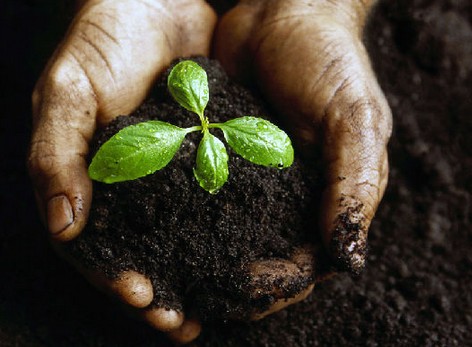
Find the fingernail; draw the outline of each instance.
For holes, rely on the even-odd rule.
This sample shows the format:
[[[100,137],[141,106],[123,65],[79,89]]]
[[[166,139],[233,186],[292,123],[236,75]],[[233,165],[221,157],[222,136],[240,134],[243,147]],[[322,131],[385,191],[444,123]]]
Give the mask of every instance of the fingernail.
[[[339,215],[337,219],[331,242],[331,251],[332,257],[335,262],[338,269],[356,274],[360,274],[364,268],[367,254],[367,231],[364,225],[364,218],[358,208],[348,208],[346,212]]]
[[[59,195],[50,199],[48,203],[47,210],[47,220],[49,232],[54,235],[57,235],[64,231],[67,227],[73,223],[74,216],[71,205],[67,197],[63,195]]]

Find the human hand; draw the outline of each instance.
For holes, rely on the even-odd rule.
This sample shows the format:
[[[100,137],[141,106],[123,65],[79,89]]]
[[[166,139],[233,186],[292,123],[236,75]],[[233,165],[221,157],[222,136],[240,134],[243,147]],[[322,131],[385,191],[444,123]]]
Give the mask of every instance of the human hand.
[[[33,98],[33,110],[35,123],[29,163],[31,175],[37,190],[38,203],[52,237],[57,242],[66,241],[77,237],[86,221],[91,198],[91,184],[87,176],[85,159],[88,151],[87,145],[97,125],[107,124],[117,114],[126,114],[139,105],[156,76],[177,56],[207,53],[215,19],[213,12],[202,2],[177,1],[170,5],[156,1],[98,1],[87,1],[75,20],[65,40],[51,60],[36,88]],[[225,18],[220,28],[217,43],[223,38],[235,45],[222,54],[218,54],[228,68],[236,71],[237,64],[247,60],[241,54],[254,54],[254,49],[248,46],[261,40],[260,34],[272,26],[262,26],[256,30],[253,26],[265,2],[249,5],[243,2]],[[123,274],[118,281],[109,281],[98,275],[89,273],[75,265],[94,283],[108,292],[112,292],[134,307],[146,307],[152,299],[152,287],[145,277],[133,272]],[[174,311],[139,309],[138,314],[159,330],[173,330],[171,337],[180,342],[189,341],[198,334],[200,327],[195,321],[183,321],[183,315]],[[259,58],[251,67],[260,75],[261,86],[283,113],[298,88],[291,89],[289,81],[272,81],[269,71],[272,65],[277,67],[283,54],[271,61],[263,57],[267,53],[258,54]],[[280,284],[291,273],[297,276],[311,276],[311,269],[300,267],[297,259],[280,264],[276,261],[256,263],[250,266],[256,284],[258,275],[268,275]],[[318,132],[319,127],[315,127],[317,114],[304,109],[303,97],[293,113],[299,131],[308,144],[314,143],[312,136]],[[259,318],[286,305],[303,299],[314,286],[308,285],[297,297],[286,300],[274,285],[273,295],[276,301],[267,312],[255,312],[252,318]],[[333,183],[325,195],[331,215],[335,215],[336,209],[332,201],[341,185]],[[271,16],[275,18],[286,10],[279,2]],[[372,216],[367,213],[361,229],[366,232]],[[234,19],[248,19],[248,15],[253,20],[232,26]],[[375,84],[374,98],[380,95],[379,101],[384,102],[381,92]],[[366,174],[365,170],[349,178],[349,183]],[[326,153],[327,163],[332,163],[333,150]],[[375,80],[367,65],[367,82]],[[278,88],[276,83],[287,99],[278,100]],[[379,182],[379,200],[386,185]],[[278,273],[274,269],[287,268],[285,273]],[[331,164],[338,172],[344,166]],[[329,242],[332,233],[326,232],[325,239]],[[329,114],[336,114],[335,103]],[[386,175],[386,164],[379,176]],[[160,18],[163,22],[153,23],[154,18]],[[342,149],[342,141],[334,147]],[[258,32],[259,38],[248,35]],[[361,57],[365,59],[365,52],[361,50]],[[303,46],[303,37],[297,45]],[[297,73],[303,75],[301,66]],[[320,58],[315,55],[312,60]],[[330,79],[323,75],[325,81]],[[232,64],[228,58],[234,59]]]
[[[109,122],[118,115],[131,113],[142,101],[156,78],[176,57],[192,55],[207,55],[216,19],[212,9],[202,0],[177,0],[173,1],[155,0],[84,0],[65,38],[52,57],[37,84],[33,94],[33,131],[28,165],[36,192],[39,209],[56,249],[62,254],[60,244],[73,239],[80,233],[86,222],[91,202],[92,185],[87,173],[88,144],[96,128]],[[184,341],[198,335],[199,327],[193,320],[185,320],[180,312],[148,307],[153,298],[151,282],[144,276],[132,271],[121,274],[117,280],[111,281],[99,274],[89,272],[72,260],[76,267],[95,285],[125,302],[138,315],[158,329],[171,332],[175,340]]]
[[[374,1],[322,1],[267,0],[249,1],[243,0],[220,21],[215,36],[215,55],[232,77],[247,79],[254,78],[267,99],[281,115],[303,149],[311,153],[321,147],[327,185],[324,191],[320,214],[321,223],[320,228],[326,248],[339,269],[358,273],[364,268],[367,246],[367,232],[385,190],[388,178],[388,163],[386,146],[391,133],[391,112],[373,72],[364,46],[361,39],[365,19]]]

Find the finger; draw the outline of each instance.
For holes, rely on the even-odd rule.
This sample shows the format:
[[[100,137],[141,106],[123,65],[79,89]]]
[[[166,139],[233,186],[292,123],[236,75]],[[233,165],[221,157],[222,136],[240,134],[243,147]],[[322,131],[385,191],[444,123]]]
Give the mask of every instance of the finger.
[[[124,304],[120,307],[127,315],[135,319],[144,321],[153,328],[162,332],[172,332],[175,339],[182,340],[194,340],[189,335],[198,336],[200,331],[195,331],[196,328],[194,323],[190,324],[186,322],[184,314],[176,310],[151,305],[153,298],[153,289],[150,281],[144,276],[134,271],[126,271],[118,276],[118,278],[111,280],[100,274],[94,273],[85,273],[84,276],[96,287],[105,293],[120,300]],[[182,328],[183,325],[187,325]]]
[[[328,188],[324,191],[323,202],[323,213],[322,224],[325,242],[329,247],[332,257],[336,262],[339,268],[355,273],[359,273],[364,268],[367,251],[367,236],[369,227],[384,193],[388,178],[388,168],[386,150],[383,144],[380,150],[385,153],[373,152],[371,147],[363,147],[358,145],[357,149],[362,153],[357,153],[348,159],[349,153],[342,153],[347,149],[339,149],[336,160],[329,164],[331,178]]]
[[[85,267],[68,253],[64,249],[60,243],[52,242],[51,246],[59,256],[68,262],[92,285],[104,293],[116,298],[125,304],[139,308],[147,307],[151,302],[153,298],[153,288],[150,280],[143,275],[133,270],[124,271],[114,278],[107,277],[105,274]]]
[[[262,312],[254,312],[251,316],[251,320],[256,321],[265,318],[265,317],[281,310],[289,306],[302,301],[307,298],[310,293],[314,290],[314,284],[312,284],[295,296],[291,298],[283,298],[275,300],[273,304],[270,307],[270,308]]]
[[[280,259],[276,259],[260,260],[250,264],[248,269],[251,277],[251,281],[249,287],[251,291],[251,300],[255,308],[251,316],[251,320],[257,320],[304,299],[310,294],[314,287],[314,262],[313,251],[309,246],[296,250],[290,260]]]
[[[200,335],[201,329],[201,324],[197,320],[191,319],[186,319],[180,327],[172,331],[168,332],[168,336],[173,342],[177,344],[182,345],[186,344],[196,339]]]
[[[143,320],[157,330],[165,332],[177,329],[184,323],[184,314],[176,310],[152,306],[151,305],[153,298],[153,289],[151,281],[143,275],[133,270],[124,271],[115,278],[110,278],[97,271],[93,271],[84,267],[63,250],[59,244],[53,243],[53,247],[57,252],[61,256],[75,267],[89,283],[104,293],[119,300],[123,304],[121,307],[128,315],[136,319]]]
[[[259,12],[257,7],[244,1],[240,1],[237,6],[228,11],[218,23],[215,33],[213,41],[212,53],[222,65],[229,76],[243,83],[248,81],[252,76],[251,70],[253,61],[252,42],[250,39],[260,21],[257,20]]]
[[[184,322],[184,314],[175,310],[168,309],[159,307],[152,307],[140,312],[141,317],[151,326],[156,329],[160,331],[167,332],[180,328]]]
[[[112,279],[97,271],[90,270],[84,267],[69,255],[65,253],[59,244],[53,243],[52,245],[60,256],[65,259],[74,266],[83,277],[93,286],[109,296],[117,299],[122,303],[121,307],[123,311],[133,318],[144,321],[152,327],[163,332],[172,332],[172,338],[176,341],[191,341],[199,335],[201,328],[198,322],[194,320],[186,321],[183,313],[175,310],[160,307],[150,306],[153,299],[153,289],[151,281],[143,275],[135,271],[131,270],[125,271],[116,277]]]
[[[144,308],[134,307],[127,304],[122,304],[121,308],[128,316],[134,319],[144,321],[153,328],[160,331],[165,332],[177,329],[183,324],[184,320],[184,314],[175,310],[154,306],[152,305]]]
[[[172,309],[150,306],[153,299],[153,288],[151,282],[145,276],[134,271],[125,271],[119,275],[116,279],[109,279],[101,274],[88,272],[82,272],[86,279],[97,288],[108,295],[116,298],[123,303],[122,309],[131,317],[145,322],[153,328],[163,332],[168,332],[176,330],[182,327],[185,322],[183,313]],[[175,333],[178,338],[182,335],[182,340],[185,334],[191,334],[188,327],[181,333]]]
[[[151,302],[153,298],[153,289],[150,280],[143,275],[131,270],[129,270],[120,274],[116,279],[110,280],[101,276],[96,276],[90,280],[93,281],[107,293],[117,298],[127,304],[134,307],[141,308],[148,306]]]
[[[31,176],[36,190],[36,194],[42,218],[46,223],[51,236],[55,240],[66,241],[75,237],[84,226],[88,215],[91,193],[91,184],[86,171],[86,154],[88,150],[87,142],[91,137],[95,127],[95,122],[92,116],[97,110],[97,103],[89,82],[76,65],[72,63],[63,64],[60,73],[65,81],[47,82],[41,92],[37,91],[33,96],[34,126],[28,164]]]
[[[137,308],[143,308],[148,306],[152,302],[153,296],[153,288],[149,279],[135,271],[131,270],[125,271],[113,279],[107,278],[104,274],[80,268],[79,271],[91,284],[104,293],[119,300],[127,305]]]
[[[35,187],[40,213],[47,226],[52,238],[57,241],[67,241],[76,237],[84,226],[88,216],[92,187],[86,171],[88,145],[97,125],[106,123],[119,114],[127,114],[141,103],[156,76],[177,56],[192,54],[207,54],[216,16],[203,1],[186,1],[164,2],[158,1],[140,2],[127,0],[107,1],[91,0],[83,5],[64,40],[50,61],[33,93],[33,131],[28,163],[30,173]]]

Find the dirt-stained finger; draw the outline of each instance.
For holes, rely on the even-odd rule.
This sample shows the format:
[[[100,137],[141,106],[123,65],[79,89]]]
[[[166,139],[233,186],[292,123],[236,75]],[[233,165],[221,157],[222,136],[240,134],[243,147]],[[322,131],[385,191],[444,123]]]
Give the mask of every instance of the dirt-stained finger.
[[[338,93],[327,111],[324,123],[323,150],[327,185],[323,195],[321,219],[321,226],[325,243],[331,253],[332,258],[340,269],[358,273],[363,269],[367,253],[367,236],[369,227],[383,196],[388,178],[388,165],[387,144],[391,131],[391,113],[385,98],[375,80],[371,79],[360,85],[347,86],[343,91]],[[359,66],[359,70],[365,67]]]
[[[283,309],[289,306],[304,300],[310,295],[313,290],[315,285],[311,284],[305,289],[294,297],[286,299],[285,298],[276,300],[273,303],[268,309],[262,312],[255,312],[251,315],[250,319],[255,321],[263,318],[267,316]]]
[[[250,264],[248,268],[251,278],[249,286],[251,302],[254,309],[251,315],[251,319],[257,320],[269,314],[279,310],[289,305],[304,299],[312,290],[314,286],[315,264],[312,247],[304,247],[296,250],[290,260],[284,259],[274,259],[260,260]]]

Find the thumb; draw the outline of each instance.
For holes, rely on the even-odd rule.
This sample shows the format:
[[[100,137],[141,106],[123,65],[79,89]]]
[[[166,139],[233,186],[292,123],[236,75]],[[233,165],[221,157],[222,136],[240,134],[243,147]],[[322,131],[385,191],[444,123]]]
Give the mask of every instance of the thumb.
[[[60,241],[69,241],[78,235],[87,220],[92,191],[92,186],[86,170],[86,158],[88,151],[88,141],[92,136],[95,129],[95,115],[97,111],[97,102],[90,82],[80,67],[73,60],[52,66],[48,78],[39,83],[33,95],[33,131],[28,163],[30,174],[36,191],[36,195],[40,213],[53,239]]]
[[[358,274],[364,267],[367,250],[367,233],[385,191],[388,179],[388,162],[387,145],[392,129],[392,118],[390,109],[372,70],[365,48],[358,38],[347,35],[344,52],[338,52],[324,62],[329,66],[320,81],[325,87],[324,91],[328,97],[324,100],[322,109],[316,111],[320,115],[321,140],[324,163],[324,169],[327,185],[323,194],[321,214],[321,227],[325,243],[338,268]],[[339,41],[344,37],[340,34]]]

